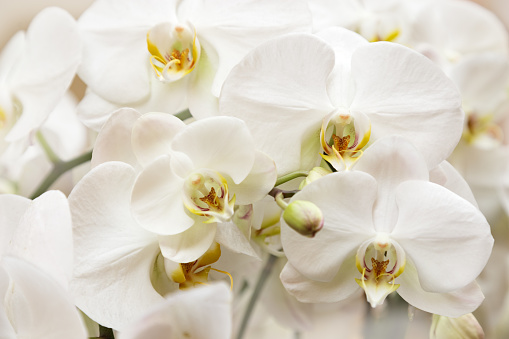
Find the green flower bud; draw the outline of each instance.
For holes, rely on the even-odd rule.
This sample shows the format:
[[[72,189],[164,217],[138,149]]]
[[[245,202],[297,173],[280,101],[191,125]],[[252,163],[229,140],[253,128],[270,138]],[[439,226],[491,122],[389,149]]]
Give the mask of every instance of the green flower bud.
[[[457,318],[452,318],[434,314],[430,332],[430,339],[481,339],[485,338],[483,330],[474,316],[470,313]]]
[[[322,229],[324,222],[323,214],[320,209],[313,203],[308,201],[298,200],[290,203],[283,212],[283,218],[288,225],[289,226],[302,235],[309,237],[314,237],[316,233]]]

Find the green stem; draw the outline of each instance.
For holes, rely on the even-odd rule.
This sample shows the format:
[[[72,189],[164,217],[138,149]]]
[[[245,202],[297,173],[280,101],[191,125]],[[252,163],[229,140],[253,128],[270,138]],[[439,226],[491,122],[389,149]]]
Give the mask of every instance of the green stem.
[[[261,272],[250,299],[243,317],[237,337],[237,339],[242,339],[247,328],[248,323],[257,301],[261,294],[264,285],[271,272],[277,257],[273,255],[269,255],[269,257],[266,263]]]
[[[183,121],[187,119],[192,117],[191,113],[190,113],[189,109],[184,110],[174,115],[178,118]]]
[[[35,199],[42,194],[63,174],[69,170],[91,160],[92,155],[92,151],[89,152],[68,161],[63,161],[59,160],[54,163],[53,169],[39,186],[33,194],[32,193],[31,199]]]
[[[61,161],[59,157],[54,152],[49,145],[43,135],[39,130],[36,134],[36,137],[38,141],[42,147],[46,155],[50,161],[54,164],[55,164]]]
[[[276,187],[282,184],[299,177],[304,177],[308,176],[309,172],[305,171],[297,171],[282,176],[278,178],[275,184],[275,188]]]

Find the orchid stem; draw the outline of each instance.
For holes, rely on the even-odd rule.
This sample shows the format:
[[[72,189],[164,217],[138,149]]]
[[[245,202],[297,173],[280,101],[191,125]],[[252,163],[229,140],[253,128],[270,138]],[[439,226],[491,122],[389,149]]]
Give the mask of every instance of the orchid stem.
[[[36,137],[39,143],[40,144],[49,160],[54,164],[55,164],[62,161],[60,159],[52,149],[40,131],[36,132]]]
[[[248,323],[252,314],[254,307],[260,296],[265,283],[271,272],[277,257],[271,254],[270,254],[268,259],[260,274],[253,292],[250,299],[243,317],[237,337],[237,339],[242,339],[247,328]]]
[[[39,186],[33,194],[32,193],[31,199],[35,199],[42,194],[63,174],[69,170],[91,160],[92,154],[92,150],[75,158],[68,161],[63,161],[59,160],[53,164],[53,169]]]
[[[178,118],[183,121],[187,119],[192,117],[191,113],[190,113],[189,109],[184,110],[174,115]]]
[[[282,176],[278,178],[275,184],[275,186],[278,186],[296,178],[300,177],[304,177],[308,176],[309,172],[305,171],[297,171]]]

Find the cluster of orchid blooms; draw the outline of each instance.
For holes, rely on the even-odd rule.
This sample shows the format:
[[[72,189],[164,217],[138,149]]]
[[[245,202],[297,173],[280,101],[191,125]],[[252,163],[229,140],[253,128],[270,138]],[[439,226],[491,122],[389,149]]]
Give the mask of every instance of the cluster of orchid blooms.
[[[77,19],[56,6],[39,12],[26,31],[15,34],[0,54],[0,191],[0,293],[0,338],[9,338],[189,338],[368,338],[373,319],[387,319],[392,305],[408,305],[410,315],[397,320],[407,338],[508,338],[509,324],[509,32],[495,14],[471,1],[459,0],[97,0]],[[88,86],[79,101],[68,88],[77,76]],[[377,338],[398,338],[388,329],[376,333]]]

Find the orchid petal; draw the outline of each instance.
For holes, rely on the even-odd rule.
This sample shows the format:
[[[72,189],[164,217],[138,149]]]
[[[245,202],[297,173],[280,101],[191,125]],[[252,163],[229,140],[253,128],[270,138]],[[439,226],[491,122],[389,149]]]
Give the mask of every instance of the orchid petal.
[[[197,121],[189,125],[185,129],[175,136],[172,143],[172,150],[178,152],[186,154],[192,161],[195,169],[210,169],[230,176],[235,183],[240,183],[250,172],[255,159],[254,142],[252,137],[244,122],[239,119],[228,117],[214,117]]]
[[[334,302],[346,299],[357,291],[359,288],[354,278],[360,274],[355,265],[355,255],[351,253],[342,264],[333,279],[327,282],[323,282],[312,280],[301,274],[291,263],[287,263],[283,269],[280,277],[283,284],[289,293],[302,302]]]
[[[430,172],[430,181],[438,184],[444,187],[468,201],[473,205],[478,208],[477,202],[468,184],[458,171],[447,161],[443,161],[442,163]]]
[[[290,201],[303,200],[312,202],[323,212],[324,226],[312,239],[304,237],[293,230],[282,220],[281,239],[284,250],[291,264],[302,274],[311,279],[326,282],[334,278],[342,264],[360,244],[375,234],[371,212],[376,198],[376,182],[371,176],[360,172],[343,172],[328,175],[317,180],[308,185],[293,197]],[[312,257],[309,253],[313,253]]]
[[[427,58],[403,46],[386,42],[377,42],[358,48],[352,58],[352,76],[355,80],[356,90],[350,109],[354,115],[356,111],[363,112],[370,118],[372,126],[371,136],[373,141],[383,136],[396,134],[405,137],[412,142],[425,158],[429,168],[433,168],[450,155],[460,138],[463,130],[463,122],[464,114],[461,108],[461,100],[458,90],[452,81],[448,78]]]
[[[240,253],[248,255],[257,258],[259,258],[258,254],[254,250],[249,241],[240,230],[236,224],[232,222],[227,222],[225,223],[219,223],[217,229],[215,237],[215,241],[219,243],[223,246],[227,248],[236,253]]]
[[[171,143],[175,135],[179,132],[184,129],[185,125],[181,120],[171,115],[163,113],[148,113],[140,117],[133,126],[132,133],[132,147],[140,164],[144,167],[161,155],[170,153],[171,149]]]
[[[220,101],[220,114],[238,117],[245,121],[254,137],[257,148],[265,153],[275,161],[280,176],[300,169],[301,161],[300,157],[304,139],[311,137],[317,138],[323,117],[333,110],[326,89],[327,78],[334,67],[334,52],[324,41],[314,35],[294,34],[271,40],[261,45],[248,54],[230,73],[223,86]],[[315,153],[319,153],[319,145],[317,141]]]
[[[395,203],[395,197],[396,187],[402,182],[409,180],[428,180],[428,170],[425,161],[412,144],[402,137],[396,136],[382,138],[378,140],[366,150],[358,161],[355,166],[356,170],[365,172],[371,175],[377,180],[378,188],[377,199],[373,211],[373,219],[376,231],[390,232],[395,225],[398,217],[398,208]]]
[[[152,232],[163,235],[172,235],[180,233],[190,228],[194,223],[194,219],[188,216],[182,199],[184,182],[172,172],[170,165],[170,156],[161,156],[142,170],[136,180],[132,191],[131,204],[132,215],[143,227]]]
[[[194,225],[182,232],[174,235],[159,236],[159,242],[162,254],[166,258],[175,262],[182,263],[186,263],[195,261],[207,251],[213,242],[216,232],[216,224],[206,224],[199,221],[196,221]]]
[[[31,204],[31,200],[17,195],[4,194],[0,196],[0,257],[4,255],[8,249],[9,243],[15,233],[20,221],[24,214]]]
[[[398,277],[399,289],[397,290],[398,294],[410,304],[418,308],[427,312],[450,317],[458,317],[467,313],[473,312],[484,300],[484,296],[478,284],[474,281],[462,288],[448,293],[438,293],[428,292],[423,289],[420,284],[416,268],[411,262],[407,261],[405,271]]]
[[[484,217],[475,206],[441,186],[431,183],[415,181],[408,181],[401,184],[397,189],[396,200],[399,210],[399,216],[398,221],[391,235],[405,250],[407,256],[413,261],[419,275],[419,280],[423,289],[430,292],[450,292],[466,286],[478,276],[484,267],[490,255],[493,243],[489,225]]]
[[[113,113],[110,118],[104,125],[96,140],[92,156],[91,164],[92,168],[97,166],[102,163],[109,161],[122,161],[134,167],[137,165],[137,159],[132,149],[131,142],[132,129],[135,122],[141,115],[136,110],[129,108],[122,108]]]
[[[163,299],[154,289],[150,279],[157,255],[160,253],[157,236],[147,231],[137,224],[130,214],[130,196],[136,175],[132,167],[126,164],[117,162],[108,162],[100,165],[93,169],[79,182],[71,193],[69,199],[74,227],[75,268],[74,278],[71,282],[71,290],[76,299],[77,306],[92,319],[105,326],[119,330]],[[115,313],[111,311],[111,305],[116,305]]]

